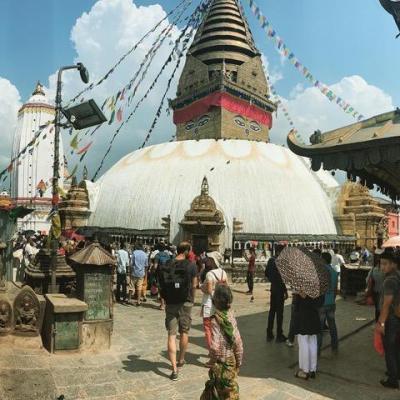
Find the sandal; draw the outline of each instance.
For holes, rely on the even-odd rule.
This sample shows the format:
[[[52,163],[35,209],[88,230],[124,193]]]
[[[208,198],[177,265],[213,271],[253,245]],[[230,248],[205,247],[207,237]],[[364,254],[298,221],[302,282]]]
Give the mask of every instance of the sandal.
[[[300,379],[307,380],[309,379],[309,374],[304,372],[305,371],[299,370],[298,370],[295,375],[295,377]]]

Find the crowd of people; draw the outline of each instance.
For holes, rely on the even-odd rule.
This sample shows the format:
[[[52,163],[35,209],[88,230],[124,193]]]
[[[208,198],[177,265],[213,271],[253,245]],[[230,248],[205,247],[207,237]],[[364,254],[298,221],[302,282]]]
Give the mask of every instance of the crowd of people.
[[[292,291],[292,302],[289,332],[287,339],[283,332],[282,325],[285,300],[288,298],[287,289],[280,275],[276,265],[276,257],[270,257],[265,272],[266,276],[271,283],[270,300],[270,307],[266,335],[267,342],[271,342],[275,338],[273,332],[275,318],[277,323],[276,334],[276,342],[286,342],[289,347],[293,347],[296,335],[299,351],[299,368],[296,373],[296,377],[307,380],[316,378],[318,360],[323,344],[323,334],[325,330],[329,331],[331,349],[334,356],[338,354],[339,346],[338,331],[335,317],[336,307],[336,299],[338,292],[340,267],[344,262],[343,258],[336,249],[332,252],[315,249],[314,253],[322,258],[329,276],[329,288],[322,297],[314,298]],[[383,386],[389,388],[399,388],[400,371],[400,249],[375,249],[373,260],[373,266],[368,275],[367,282],[366,296],[369,304],[375,304],[375,334],[381,335],[383,344],[387,371],[387,378],[380,381]],[[369,253],[362,251],[357,256],[357,261],[368,262],[370,257]],[[278,246],[276,250],[277,257],[282,248]]]
[[[115,249],[117,282],[116,289],[116,302],[140,305],[146,298],[146,291],[158,296],[160,303],[160,309],[165,310],[165,326],[168,338],[167,343],[168,356],[171,364],[170,380],[178,381],[179,370],[185,366],[185,356],[188,346],[196,290],[200,289],[202,293],[201,314],[203,321],[205,341],[209,354],[209,360],[204,364],[209,370],[209,379],[206,383],[201,399],[239,399],[239,392],[237,377],[243,356],[243,346],[236,321],[231,310],[233,299],[226,272],[221,268],[222,256],[216,252],[203,253],[196,258],[189,243],[183,242],[176,247],[162,243],[155,248],[146,248],[138,243],[130,250],[127,245],[122,245]],[[179,333],[179,344],[177,347],[177,337]]]
[[[116,260],[116,281],[115,300],[120,303],[139,306],[147,300],[147,292],[158,298],[160,310],[165,310],[165,326],[168,337],[167,346],[171,369],[170,380],[178,380],[179,370],[185,366],[185,356],[188,346],[196,288],[202,291],[201,309],[205,341],[208,351],[209,358],[205,365],[209,370],[209,379],[206,383],[201,399],[239,399],[237,378],[243,357],[243,344],[234,316],[231,310],[233,299],[226,272],[222,267],[223,257],[217,252],[204,252],[196,257],[189,243],[183,242],[178,247],[163,242],[154,247],[143,245],[113,244],[109,248]],[[275,245],[274,255],[268,259],[264,275],[270,283],[270,304],[266,332],[266,341],[281,343],[293,348],[297,337],[299,368],[294,376],[300,379],[316,379],[318,371],[318,359],[323,348],[324,330],[329,332],[332,354],[339,355],[339,338],[335,314],[341,268],[346,261],[337,249],[309,249],[322,260],[329,278],[329,287],[321,297],[313,298],[286,285],[277,266],[277,260],[285,245]],[[368,304],[375,304],[375,333],[381,335],[385,354],[387,377],[380,383],[387,388],[398,388],[400,375],[400,253],[398,249],[376,249],[372,255],[364,249],[355,249],[350,256],[350,261],[373,264],[367,278],[366,296]],[[33,261],[36,254],[46,244],[46,236],[39,234],[20,235],[15,238],[15,251],[21,251],[29,261]],[[256,251],[251,247],[246,257],[248,264],[247,274],[248,294],[252,303],[254,300],[254,278],[256,271]],[[69,255],[85,246],[85,242],[67,238],[60,245],[59,253]],[[290,292],[292,300],[289,331],[286,337],[283,330],[284,308]],[[177,334],[180,342],[177,347]]]
[[[219,398],[224,399],[239,399],[237,377],[243,356],[243,346],[236,321],[231,310],[233,299],[226,272],[221,266],[223,259],[218,253],[203,253],[196,258],[189,243],[181,243],[177,248],[161,243],[155,248],[145,248],[139,244],[131,250],[124,246],[115,250],[117,262],[117,278],[116,301],[139,305],[145,300],[147,291],[158,296],[160,309],[165,310],[165,325],[168,335],[168,354],[171,365],[171,380],[177,381],[180,369],[184,367],[196,290],[200,289],[202,293],[201,310],[206,345],[209,353],[209,360],[204,364],[209,370],[209,377],[201,399]],[[296,292],[286,286],[275,261],[284,247],[277,245],[273,256],[268,261],[264,274],[270,283],[270,305],[266,333],[266,342],[285,343],[292,348],[297,337],[299,368],[295,375],[300,379],[316,379],[318,371],[318,359],[323,348],[324,330],[329,332],[332,354],[339,355],[339,338],[335,314],[341,268],[345,261],[337,249],[317,249],[311,250],[322,260],[329,278],[328,290],[319,298],[312,298],[300,291]],[[387,379],[381,381],[383,386],[397,388],[400,375],[400,274],[400,258],[396,250],[377,250],[374,255],[373,266],[368,276],[367,295],[375,305],[376,331],[382,334],[387,368]],[[255,250],[251,248],[247,257],[248,265],[247,277],[248,293],[254,301]],[[288,337],[284,335],[283,326],[284,306],[289,296],[289,292],[293,293]],[[371,255],[360,250],[358,258],[367,262]],[[211,397],[217,392],[220,397]],[[179,347],[176,339],[179,333]]]

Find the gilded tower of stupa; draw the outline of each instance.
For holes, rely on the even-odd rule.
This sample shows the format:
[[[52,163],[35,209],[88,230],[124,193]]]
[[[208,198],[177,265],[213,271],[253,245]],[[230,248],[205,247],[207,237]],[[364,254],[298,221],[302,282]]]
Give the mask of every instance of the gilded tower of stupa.
[[[174,122],[177,127],[177,140],[200,139],[240,139],[269,141],[269,131],[272,125],[272,112],[276,110],[275,104],[269,100],[269,90],[260,55],[256,47],[247,22],[236,0],[213,0],[207,14],[192,43],[177,89],[177,97],[172,103],[174,114]]]

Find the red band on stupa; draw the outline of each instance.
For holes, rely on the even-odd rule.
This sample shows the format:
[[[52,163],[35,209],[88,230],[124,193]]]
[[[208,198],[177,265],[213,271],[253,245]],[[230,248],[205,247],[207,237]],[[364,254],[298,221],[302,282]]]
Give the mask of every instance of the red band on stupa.
[[[261,124],[266,125],[271,129],[272,125],[272,117],[271,113],[261,109],[256,106],[251,104],[247,101],[239,99],[227,93],[217,92],[218,93],[213,93],[201,99],[194,102],[190,105],[184,108],[174,111],[173,120],[174,124],[181,124],[187,122],[208,112],[211,106],[217,106],[226,109],[226,110],[240,115],[256,121]]]

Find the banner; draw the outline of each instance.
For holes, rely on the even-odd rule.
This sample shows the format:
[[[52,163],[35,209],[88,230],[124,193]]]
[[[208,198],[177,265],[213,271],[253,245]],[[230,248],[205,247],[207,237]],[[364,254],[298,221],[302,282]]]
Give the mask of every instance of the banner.
[[[303,65],[290,48],[286,45],[284,41],[277,33],[270,22],[262,13],[259,7],[254,0],[246,0],[249,5],[251,10],[267,35],[268,38],[273,41],[279,53],[290,61],[291,63],[303,76],[307,80],[314,86],[320,90],[330,101],[336,103],[342,110],[348,114],[350,114],[359,121],[365,118],[358,111],[342,98],[336,95],[330,88],[315,77],[306,66]]]

